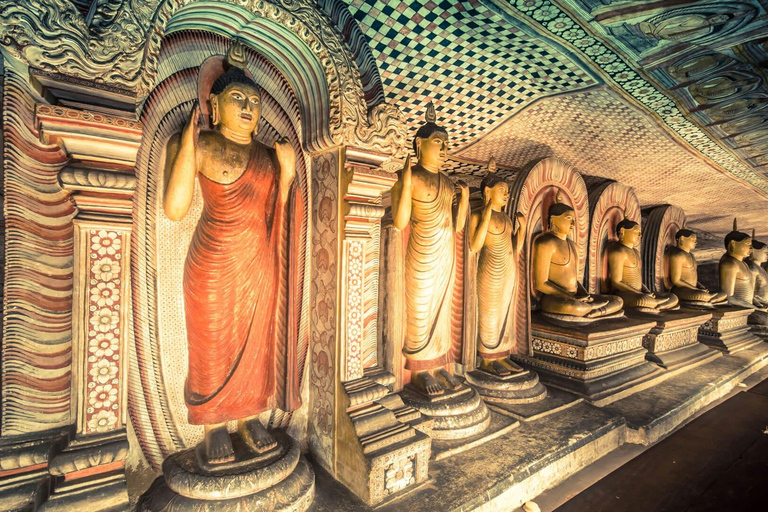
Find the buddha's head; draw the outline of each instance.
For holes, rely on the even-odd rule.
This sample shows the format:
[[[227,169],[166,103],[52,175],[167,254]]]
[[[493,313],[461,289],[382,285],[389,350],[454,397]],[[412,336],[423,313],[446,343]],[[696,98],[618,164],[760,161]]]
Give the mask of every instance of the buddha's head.
[[[733,226],[733,230],[725,236],[724,243],[726,249],[729,255],[740,258],[744,258],[750,255],[752,248],[752,239],[749,234],[738,231],[736,218],[734,219]]]
[[[641,228],[639,224],[626,218],[616,225],[616,233],[621,243],[627,246],[635,248],[639,244],[641,237]]]
[[[744,258],[750,255],[752,248],[752,239],[748,234],[740,232],[732,232],[725,236],[725,245],[728,253],[732,256]]]
[[[548,217],[548,221],[549,231],[557,235],[563,235],[567,236],[571,231],[575,224],[575,213],[572,207],[564,203],[559,202],[554,204],[549,208]]]
[[[751,259],[756,263],[760,264],[764,263],[768,261],[768,245],[762,242],[752,239],[752,248]]]
[[[697,236],[692,230],[683,228],[678,231],[675,236],[677,245],[679,248],[687,252],[689,252],[695,248],[697,243]]]
[[[493,209],[500,210],[505,207],[509,199],[509,186],[507,182],[496,173],[495,161],[492,157],[488,165],[488,173],[481,183],[481,188],[485,201],[490,203]]]
[[[259,89],[255,82],[239,67],[232,66],[214,82],[209,98],[212,118],[212,125],[224,133],[231,132],[243,138],[255,136],[260,115],[261,101]]]
[[[447,154],[448,134],[446,129],[436,124],[436,114],[433,104],[430,102],[427,109],[426,122],[417,132],[413,142],[413,148],[416,154],[419,165],[429,170],[437,171],[447,158]]]

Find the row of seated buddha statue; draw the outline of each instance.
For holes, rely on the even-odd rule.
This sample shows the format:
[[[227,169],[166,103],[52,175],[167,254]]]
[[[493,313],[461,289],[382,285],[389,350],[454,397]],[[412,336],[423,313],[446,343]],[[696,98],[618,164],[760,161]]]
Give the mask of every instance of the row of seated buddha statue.
[[[760,265],[764,244],[752,249],[752,237],[735,230],[724,239],[727,251],[720,263],[721,291],[711,292],[699,283],[694,255],[697,234],[681,225],[674,234],[675,245],[660,246],[668,289],[651,289],[643,280],[640,222],[626,218],[611,225],[613,231],[597,255],[604,260],[604,292],[588,293],[580,274],[581,250],[572,237],[579,213],[560,196],[567,186],[554,191],[555,198],[538,220],[539,233],[526,233],[532,222],[521,212],[510,209],[511,188],[491,164],[479,187],[482,198],[472,210],[469,187],[460,180],[457,186],[441,168],[447,159],[448,133],[435,123],[436,114],[430,103],[426,123],[417,131],[413,145],[418,162],[413,166],[408,159],[392,191],[392,217],[395,228],[408,231],[405,258],[406,333],[402,352],[411,377],[403,392],[404,400],[427,416],[436,416],[434,402],[447,408],[462,393],[462,411],[478,392],[488,403],[512,403],[523,398],[498,383],[508,380],[537,381],[539,373],[545,382],[606,404],[669,370],[700,362],[756,341],[746,326],[746,316],[753,322],[765,317],[765,271]],[[477,366],[460,378],[451,362],[451,298],[456,269],[456,236],[466,228],[467,254],[477,256],[474,295],[476,310]],[[511,325],[520,309],[528,309],[531,329]],[[461,421],[439,421],[435,432],[466,427]],[[529,287],[530,301],[517,299],[521,280]],[[738,329],[732,329],[734,321],[716,323],[724,317],[740,317]],[[711,334],[714,351],[699,342],[709,339],[700,332]],[[476,432],[483,427],[477,421],[467,432]],[[545,396],[545,388],[536,397],[526,396],[531,401]],[[484,415],[473,410],[474,419]]]

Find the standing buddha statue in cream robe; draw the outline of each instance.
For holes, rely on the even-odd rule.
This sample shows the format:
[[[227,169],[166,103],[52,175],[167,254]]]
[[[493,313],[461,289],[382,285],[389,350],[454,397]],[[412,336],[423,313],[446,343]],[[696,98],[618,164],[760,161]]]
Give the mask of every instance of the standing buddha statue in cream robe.
[[[427,114],[427,123],[419,129],[413,142],[419,163],[412,168],[409,157],[392,191],[392,213],[394,226],[401,231],[410,225],[405,257],[406,336],[403,349],[407,369],[411,371],[411,385],[425,395],[441,395],[448,389],[458,389],[462,384],[447,367],[451,342],[451,305],[455,274],[455,257],[456,233],[463,229],[469,205],[469,192],[466,184],[460,183],[460,195],[458,207],[454,208],[454,184],[440,168],[447,157],[447,131],[435,124],[435,109],[430,102]]]

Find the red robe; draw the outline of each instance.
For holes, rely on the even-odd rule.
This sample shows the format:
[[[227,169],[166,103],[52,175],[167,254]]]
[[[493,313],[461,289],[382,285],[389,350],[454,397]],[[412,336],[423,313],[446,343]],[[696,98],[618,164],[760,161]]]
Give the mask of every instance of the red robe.
[[[189,371],[184,390],[190,424],[214,424],[255,415],[277,406],[289,411],[298,405],[295,347],[284,339],[276,340],[277,322],[287,311],[279,311],[280,279],[294,280],[295,272],[281,267],[281,240],[290,232],[297,233],[288,224],[294,219],[286,218],[286,206],[279,196],[279,172],[274,150],[256,142],[245,172],[232,184],[219,184],[199,173],[204,207],[189,248],[184,271],[183,287],[189,352]],[[276,370],[276,352],[285,353],[285,368]],[[276,373],[287,380],[276,389]],[[288,328],[288,339],[295,340],[295,329]],[[289,260],[296,261],[291,253]]]

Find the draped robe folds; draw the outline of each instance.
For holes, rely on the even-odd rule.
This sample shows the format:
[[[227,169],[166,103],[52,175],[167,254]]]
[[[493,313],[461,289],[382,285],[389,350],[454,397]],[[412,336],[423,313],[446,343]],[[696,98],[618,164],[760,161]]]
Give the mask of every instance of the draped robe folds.
[[[407,319],[406,335],[403,352],[406,358],[406,368],[414,371],[432,369],[448,364],[448,354],[451,344],[451,308],[452,292],[455,276],[455,237],[453,225],[453,208],[454,186],[450,179],[439,172],[436,198],[428,202],[412,198],[411,223],[405,261],[405,275]]]
[[[512,302],[516,276],[512,232],[512,221],[505,217],[504,228],[500,233],[494,233],[489,229],[486,235],[485,243],[479,254],[477,276],[477,288],[479,327],[479,340],[478,351],[483,358],[490,359],[508,356],[515,340],[510,328],[510,310]]]
[[[288,287],[295,291],[296,270],[281,263],[284,238],[290,235],[288,260],[295,263],[297,226],[301,218],[300,198],[294,185],[287,205],[282,202],[279,192],[279,169],[274,151],[259,143],[254,143],[246,171],[231,184],[220,184],[199,173],[199,180],[204,203],[203,211],[190,244],[184,270],[183,286],[189,353],[189,369],[185,389],[189,423],[209,425],[252,416],[276,406],[286,410],[295,409],[299,404],[296,368],[296,348],[284,340],[277,340],[278,321],[287,321],[288,340],[294,340],[293,318],[277,318],[286,311],[278,303],[281,280],[289,279]],[[285,356],[285,367],[276,367],[277,354]],[[285,378],[285,382],[276,386],[277,377]]]

